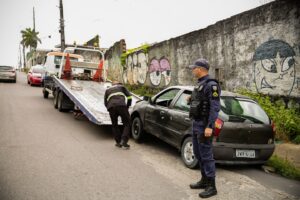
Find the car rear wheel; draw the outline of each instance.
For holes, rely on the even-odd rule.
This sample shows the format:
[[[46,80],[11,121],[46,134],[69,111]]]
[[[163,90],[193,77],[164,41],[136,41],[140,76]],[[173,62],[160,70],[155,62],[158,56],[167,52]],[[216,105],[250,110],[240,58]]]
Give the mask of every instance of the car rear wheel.
[[[193,149],[192,137],[187,137],[184,141],[181,148],[181,157],[184,163],[188,168],[192,168],[192,169],[197,167],[198,165],[198,161],[194,154]]]
[[[132,122],[131,129],[133,139],[137,141],[138,142],[140,142],[144,134],[143,125],[141,119],[137,116],[135,117],[134,118]]]

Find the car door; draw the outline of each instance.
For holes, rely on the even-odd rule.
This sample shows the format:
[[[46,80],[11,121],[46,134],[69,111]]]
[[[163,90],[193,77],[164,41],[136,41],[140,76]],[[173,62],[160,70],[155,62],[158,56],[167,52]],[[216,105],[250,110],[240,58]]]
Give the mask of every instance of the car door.
[[[182,139],[186,134],[191,134],[192,128],[192,121],[189,117],[189,112],[190,106],[188,105],[187,98],[191,95],[191,91],[187,90],[184,90],[174,102],[171,106],[169,110],[169,116],[170,116],[168,121],[165,125],[166,129],[168,129],[168,137],[172,144],[173,144],[179,148],[180,148]]]
[[[164,138],[165,126],[169,119],[170,121],[169,112],[169,107],[172,101],[176,96],[180,90],[180,89],[176,88],[172,88],[164,91],[160,93],[156,96],[153,98],[152,103],[147,106],[145,114],[145,130],[154,135],[160,138]]]

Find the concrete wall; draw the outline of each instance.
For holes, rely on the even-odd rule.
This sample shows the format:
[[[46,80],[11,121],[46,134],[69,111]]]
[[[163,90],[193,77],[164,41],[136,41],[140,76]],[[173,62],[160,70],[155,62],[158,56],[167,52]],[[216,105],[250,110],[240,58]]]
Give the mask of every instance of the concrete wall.
[[[300,97],[300,3],[296,0],[280,0],[265,5],[218,22],[204,29],[199,30],[168,40],[152,45],[148,50],[140,50],[132,53],[127,56],[125,65],[121,64],[120,57],[122,53],[120,43],[117,43],[107,51],[107,58],[106,65],[108,69],[107,75],[126,83],[146,85],[156,87],[163,87],[173,85],[189,85],[193,83],[192,73],[185,68],[192,63],[199,57],[203,57],[209,60],[211,67],[209,73],[220,81],[224,89],[232,91],[238,88],[247,88],[254,91],[277,96]]]

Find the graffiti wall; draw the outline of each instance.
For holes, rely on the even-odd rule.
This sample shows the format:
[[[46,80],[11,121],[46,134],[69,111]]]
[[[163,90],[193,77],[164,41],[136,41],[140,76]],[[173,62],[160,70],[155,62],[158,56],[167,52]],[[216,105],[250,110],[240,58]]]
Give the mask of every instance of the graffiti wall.
[[[180,36],[151,45],[146,51],[141,50],[127,55],[125,63],[117,65],[117,56],[120,60],[121,54],[111,56],[112,58],[108,63],[108,74],[120,77],[125,83],[139,85],[145,85],[153,87],[162,87],[174,85],[191,85],[195,84],[195,78],[187,67],[199,58],[206,58],[210,64],[209,74],[220,81],[223,89],[231,91],[235,91],[240,88],[246,88],[252,91],[277,96],[282,96],[296,98],[300,99],[300,1],[294,0],[278,0],[218,22],[204,29],[197,30]],[[121,69],[118,74],[117,68]]]
[[[152,86],[156,87],[159,86],[169,86],[171,79],[171,66],[168,59],[164,57],[158,59],[154,57],[149,60],[148,54],[143,51],[137,51],[127,56],[125,66],[122,67],[124,68],[123,75],[123,79],[124,83],[134,84],[137,85],[141,85],[145,84],[147,79],[148,79]]]

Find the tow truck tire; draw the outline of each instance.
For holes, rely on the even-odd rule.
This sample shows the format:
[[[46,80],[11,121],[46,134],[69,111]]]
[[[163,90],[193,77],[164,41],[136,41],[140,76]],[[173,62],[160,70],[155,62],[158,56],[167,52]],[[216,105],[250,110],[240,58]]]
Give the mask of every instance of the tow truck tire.
[[[143,124],[140,118],[141,117],[135,116],[133,119],[131,126],[131,133],[134,140],[138,142],[142,142],[141,141],[144,135]]]
[[[53,91],[53,98],[54,96],[53,100],[54,108],[57,109],[58,107],[58,89],[57,89]]]
[[[61,90],[58,94],[57,101],[57,107],[60,112],[64,112],[65,110],[63,108],[64,98],[64,94]]]
[[[45,90],[45,87],[43,90],[43,96],[46,100],[48,98],[49,94],[49,92]]]
[[[182,145],[181,150],[181,157],[185,165],[189,168],[193,169],[199,166],[198,161],[196,157],[193,152],[193,146],[192,137],[190,136],[186,138],[185,139]]]

